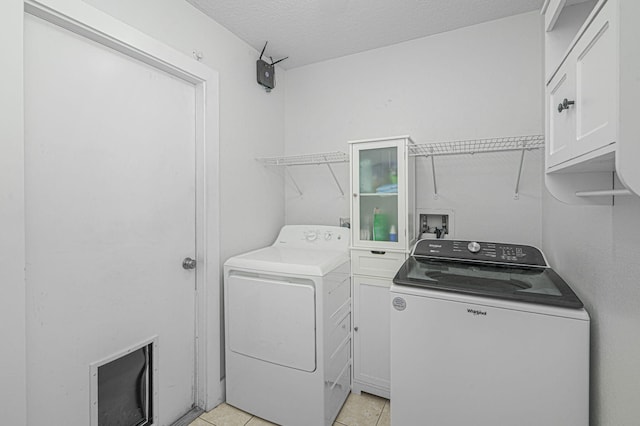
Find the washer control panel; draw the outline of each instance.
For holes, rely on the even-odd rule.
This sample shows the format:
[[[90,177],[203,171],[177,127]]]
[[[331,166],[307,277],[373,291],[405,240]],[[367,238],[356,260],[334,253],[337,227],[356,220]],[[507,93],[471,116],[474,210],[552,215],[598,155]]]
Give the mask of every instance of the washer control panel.
[[[481,247],[479,243],[474,241],[475,242],[471,242],[467,245],[467,249],[472,253],[478,253],[481,249]]]
[[[468,241],[452,240],[428,239],[418,241],[412,254],[415,256],[421,256],[435,258],[469,260],[523,265],[540,266],[548,266],[544,257],[540,250],[531,246],[490,242]]]

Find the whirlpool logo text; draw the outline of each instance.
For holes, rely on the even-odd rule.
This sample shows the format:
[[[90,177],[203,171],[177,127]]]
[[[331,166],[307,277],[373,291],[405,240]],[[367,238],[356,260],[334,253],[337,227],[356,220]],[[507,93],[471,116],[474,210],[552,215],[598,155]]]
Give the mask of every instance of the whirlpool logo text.
[[[474,315],[475,316],[486,316],[487,314],[487,312],[469,308],[468,307],[467,312]]]

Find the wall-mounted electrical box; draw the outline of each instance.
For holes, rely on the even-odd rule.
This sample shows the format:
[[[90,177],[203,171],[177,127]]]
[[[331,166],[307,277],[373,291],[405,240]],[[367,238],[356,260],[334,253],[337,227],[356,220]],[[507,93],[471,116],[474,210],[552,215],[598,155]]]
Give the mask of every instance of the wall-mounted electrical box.
[[[416,228],[418,229],[420,238],[439,238],[437,239],[452,238],[454,235],[454,217],[453,210],[429,209],[417,209],[416,216],[418,223]]]

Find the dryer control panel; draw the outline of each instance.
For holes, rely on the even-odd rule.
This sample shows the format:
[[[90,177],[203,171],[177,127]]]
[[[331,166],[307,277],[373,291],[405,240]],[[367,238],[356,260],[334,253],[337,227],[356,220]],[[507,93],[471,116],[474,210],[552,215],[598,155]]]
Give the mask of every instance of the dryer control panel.
[[[316,247],[325,250],[347,250],[350,245],[350,230],[347,228],[334,226],[318,225],[287,225],[282,228],[274,246],[300,247],[305,248]]]

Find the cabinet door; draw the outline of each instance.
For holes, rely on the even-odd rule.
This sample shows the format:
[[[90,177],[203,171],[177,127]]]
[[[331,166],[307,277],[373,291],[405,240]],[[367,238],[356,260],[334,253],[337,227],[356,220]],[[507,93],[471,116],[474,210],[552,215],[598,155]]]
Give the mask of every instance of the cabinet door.
[[[390,320],[389,291],[392,280],[359,276],[353,276],[354,290],[354,380],[388,390],[390,386]]]
[[[614,142],[616,138],[617,94],[617,86],[616,77],[618,69],[615,22],[612,18],[611,7],[612,2],[608,2],[598,14],[574,47],[575,57],[576,91],[576,142],[575,153],[577,157]]]
[[[406,244],[406,192],[407,194],[405,139],[398,140],[358,143],[352,145],[352,223],[353,228],[352,239],[354,246],[377,248],[404,248]]]
[[[563,66],[558,71],[547,87],[548,115],[549,125],[547,155],[547,160],[546,164],[547,168],[557,165],[572,158],[575,138],[575,104],[571,105],[567,104],[567,108],[564,107],[565,98],[568,102],[575,100],[575,69],[573,60],[569,57]]]

